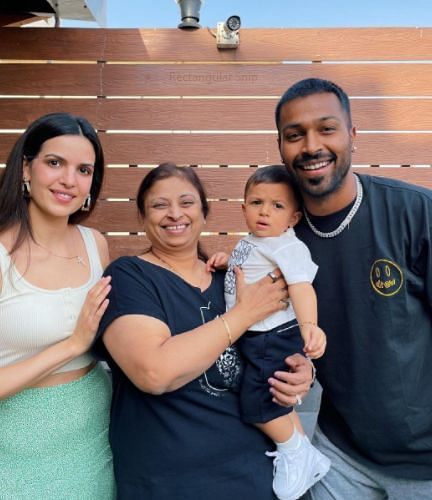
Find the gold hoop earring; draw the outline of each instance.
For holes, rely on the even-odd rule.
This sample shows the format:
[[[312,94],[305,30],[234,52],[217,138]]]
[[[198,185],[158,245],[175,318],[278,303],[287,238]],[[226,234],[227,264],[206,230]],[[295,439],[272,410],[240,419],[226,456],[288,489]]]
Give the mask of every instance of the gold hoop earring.
[[[86,212],[90,210],[91,202],[91,197],[90,192],[85,199],[83,204],[81,208],[81,210]]]
[[[21,187],[24,198],[29,198],[31,194],[31,190],[30,181],[27,179],[23,179]]]

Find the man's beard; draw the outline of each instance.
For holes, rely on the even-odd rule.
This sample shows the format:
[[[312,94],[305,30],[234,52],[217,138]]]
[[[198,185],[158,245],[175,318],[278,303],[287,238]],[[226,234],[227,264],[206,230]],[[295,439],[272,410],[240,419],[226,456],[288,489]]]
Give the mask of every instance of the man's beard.
[[[327,176],[318,176],[311,179],[304,178],[296,175],[296,171],[301,169],[300,167],[295,165],[301,162],[295,160],[290,168],[284,161],[285,166],[286,166],[291,178],[303,194],[316,198],[324,198],[332,194],[340,188],[351,167],[351,158],[349,157],[346,162],[333,170],[328,185],[319,189],[326,177]],[[303,156],[302,161],[303,162],[314,160],[322,161],[322,158],[311,156],[307,161]],[[332,158],[333,163],[336,161],[336,157]]]

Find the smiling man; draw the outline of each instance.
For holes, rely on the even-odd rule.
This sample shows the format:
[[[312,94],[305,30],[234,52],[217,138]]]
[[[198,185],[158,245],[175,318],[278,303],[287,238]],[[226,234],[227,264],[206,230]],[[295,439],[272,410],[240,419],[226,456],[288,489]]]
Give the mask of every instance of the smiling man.
[[[355,174],[350,166],[356,133],[351,121],[349,99],[343,90],[332,82],[313,78],[297,82],[284,93],[275,109],[280,152],[283,162],[302,192],[304,203],[304,218],[296,227],[297,235],[306,243],[319,269],[313,285],[317,291],[319,324],[327,334],[328,344],[325,356],[317,362],[318,377],[323,387],[323,394],[314,444],[333,461],[331,471],[308,493],[313,500],[430,499],[432,494],[432,392],[430,388],[432,347],[432,192],[426,189],[386,178]]]

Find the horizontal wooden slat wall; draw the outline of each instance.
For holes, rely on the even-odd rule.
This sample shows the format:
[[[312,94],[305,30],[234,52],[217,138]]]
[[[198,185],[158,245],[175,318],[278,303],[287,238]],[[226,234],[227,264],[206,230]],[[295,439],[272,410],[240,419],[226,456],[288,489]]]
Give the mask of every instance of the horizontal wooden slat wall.
[[[373,175],[387,175],[432,188],[431,165],[432,112],[432,29],[240,29],[240,47],[235,50],[217,50],[212,30],[183,31],[177,29],[133,30],[0,28],[0,163],[4,163],[11,147],[21,131],[35,118],[47,112],[66,111],[86,116],[98,130],[104,146],[108,167],[101,200],[89,223],[108,234],[112,256],[139,253],[147,245],[134,203],[136,189],[150,168],[168,159],[183,165],[194,165],[208,188],[211,212],[203,240],[204,248],[211,252],[219,248],[230,249],[245,228],[240,209],[244,183],[256,166],[279,162],[273,114],[279,96],[295,81],[311,76],[331,79],[341,85],[350,96],[353,118],[358,131],[354,161],[356,170]]]

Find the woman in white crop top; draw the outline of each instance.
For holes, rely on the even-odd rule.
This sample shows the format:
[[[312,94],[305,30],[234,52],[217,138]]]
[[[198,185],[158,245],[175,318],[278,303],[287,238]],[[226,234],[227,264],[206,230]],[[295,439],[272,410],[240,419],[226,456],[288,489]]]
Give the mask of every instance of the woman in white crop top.
[[[97,231],[77,225],[88,217],[93,210],[102,185],[104,165],[103,152],[96,132],[86,119],[65,113],[53,113],[44,116],[32,123],[14,145],[0,180],[0,481],[2,498],[55,498],[109,500],[115,498],[111,453],[107,435],[111,392],[110,381],[103,368],[96,364],[88,351],[108,302],[109,277],[101,279],[103,269],[109,261],[106,239]]]

